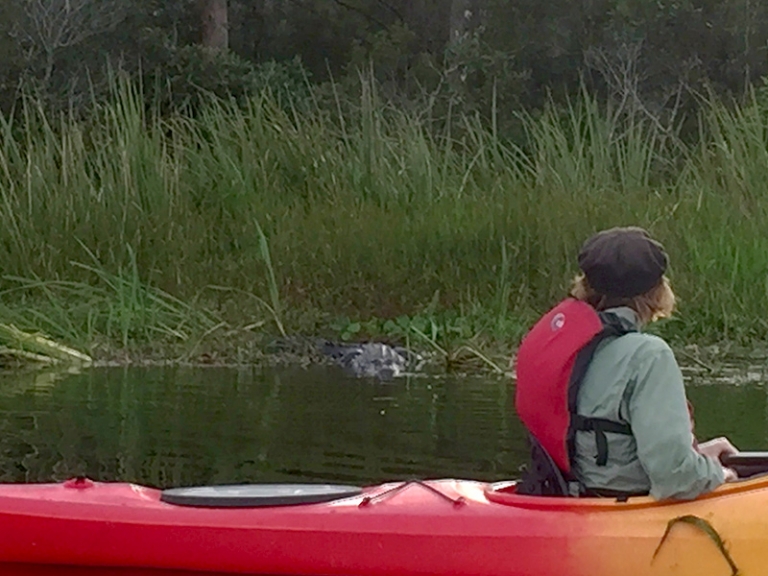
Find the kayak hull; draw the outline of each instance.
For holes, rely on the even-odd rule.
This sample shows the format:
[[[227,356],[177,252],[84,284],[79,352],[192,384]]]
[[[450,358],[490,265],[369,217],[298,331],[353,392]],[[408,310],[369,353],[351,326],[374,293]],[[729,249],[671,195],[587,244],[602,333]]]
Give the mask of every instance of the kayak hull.
[[[147,575],[226,574],[338,576],[530,576],[564,574],[571,576],[724,575],[733,573],[730,561],[744,574],[761,573],[768,561],[768,480],[758,479],[721,488],[694,502],[658,503],[644,497],[622,503],[607,499],[538,498],[515,495],[513,486],[458,480],[387,484],[366,489],[362,495],[322,504],[244,509],[180,507],[160,502],[160,491],[131,484],[79,482],[33,485],[0,485],[0,573],[26,576],[112,574],[119,576]],[[718,534],[725,541],[723,550],[717,544]]]

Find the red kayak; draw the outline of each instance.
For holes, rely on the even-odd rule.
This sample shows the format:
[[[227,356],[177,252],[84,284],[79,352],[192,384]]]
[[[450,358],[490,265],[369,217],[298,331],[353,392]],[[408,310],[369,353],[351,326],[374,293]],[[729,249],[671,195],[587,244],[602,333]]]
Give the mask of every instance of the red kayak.
[[[204,488],[184,501],[186,496],[126,483],[96,483],[83,478],[59,484],[0,485],[0,575],[157,575],[244,574],[320,576],[406,576],[410,575],[511,576],[723,575],[731,574],[730,561],[744,574],[763,574],[768,558],[768,479],[759,478],[725,486],[693,502],[656,502],[648,498],[633,498],[624,503],[609,499],[571,499],[515,495],[515,483],[493,484],[460,480],[394,483],[322,496],[332,501],[302,505],[291,499],[291,484],[268,505],[226,499],[206,501]],[[726,542],[723,549],[695,522],[674,519],[701,518]]]

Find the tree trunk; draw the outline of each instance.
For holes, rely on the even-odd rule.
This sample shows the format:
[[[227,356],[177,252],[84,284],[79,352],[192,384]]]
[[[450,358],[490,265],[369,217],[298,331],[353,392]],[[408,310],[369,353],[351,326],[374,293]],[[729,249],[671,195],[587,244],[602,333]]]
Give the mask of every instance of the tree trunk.
[[[227,0],[199,0],[202,22],[202,44],[207,47],[224,50],[228,49],[229,42],[228,25],[228,15]]]

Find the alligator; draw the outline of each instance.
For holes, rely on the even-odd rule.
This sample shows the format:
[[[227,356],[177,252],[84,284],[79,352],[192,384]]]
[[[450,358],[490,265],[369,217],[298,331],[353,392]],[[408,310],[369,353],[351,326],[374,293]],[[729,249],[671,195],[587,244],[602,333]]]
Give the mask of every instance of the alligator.
[[[340,366],[348,373],[354,376],[389,380],[421,369],[428,362],[422,355],[405,348],[377,342],[351,343],[338,343],[320,338],[308,338],[300,336],[291,336],[274,340],[266,348],[267,352],[283,360],[293,359],[303,364],[322,363],[331,362]]]
[[[396,377],[404,375],[409,368],[418,369],[423,362],[423,358],[418,354],[401,347],[393,347],[386,344],[375,342],[352,344],[335,344],[327,341],[320,349],[324,354],[333,359],[348,372],[357,377],[371,377],[383,380],[390,380]]]

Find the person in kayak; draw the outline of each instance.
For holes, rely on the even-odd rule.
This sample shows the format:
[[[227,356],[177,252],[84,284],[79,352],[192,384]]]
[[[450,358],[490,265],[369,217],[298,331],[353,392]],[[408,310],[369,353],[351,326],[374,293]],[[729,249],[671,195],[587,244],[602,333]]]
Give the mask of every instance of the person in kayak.
[[[660,337],[640,332],[643,326],[672,314],[676,299],[665,274],[669,260],[663,247],[642,229],[632,227],[603,230],[585,242],[577,259],[582,273],[574,279],[569,298],[545,315],[526,336],[517,355],[516,407],[534,442],[534,467],[519,484],[518,492],[525,494],[558,494],[580,496],[623,496],[648,494],[657,499],[692,499],[738,477],[733,470],[722,467],[720,456],[738,451],[725,437],[699,444],[695,440],[681,372],[669,345]],[[547,476],[547,465],[560,475],[554,480]]]

